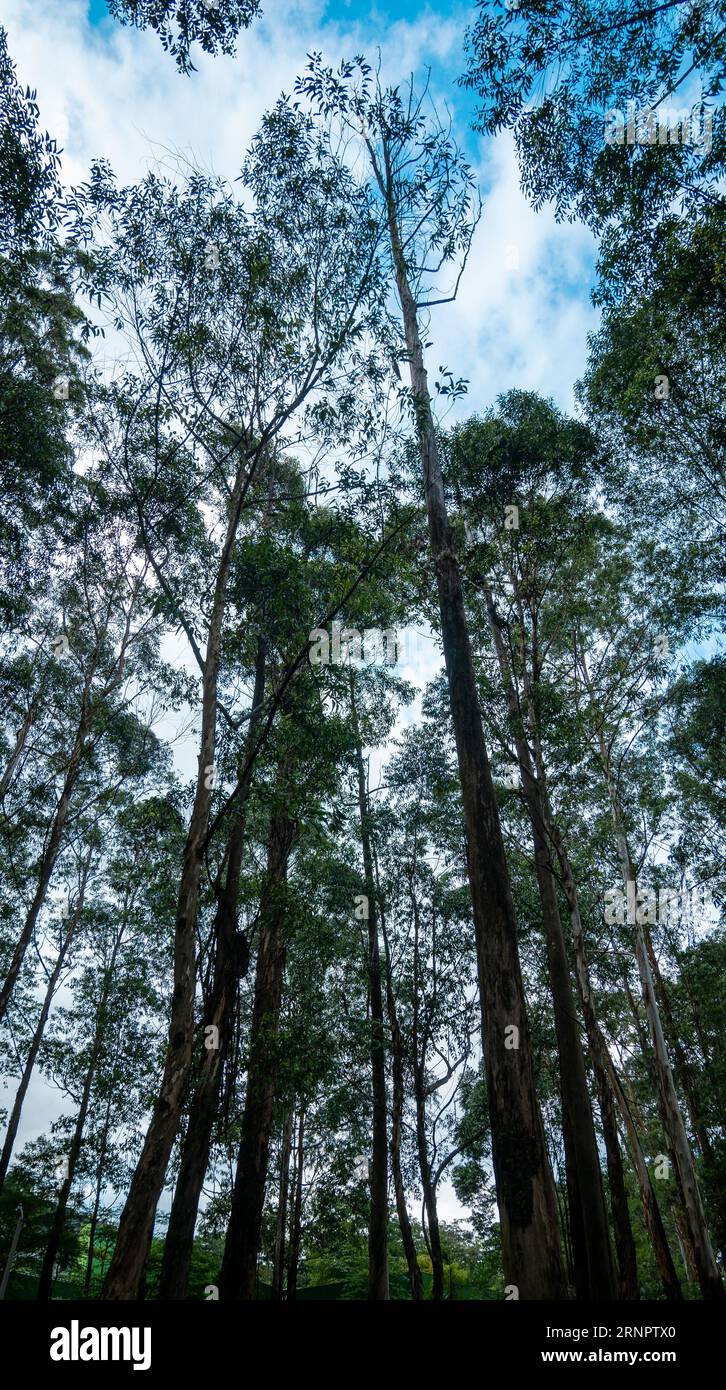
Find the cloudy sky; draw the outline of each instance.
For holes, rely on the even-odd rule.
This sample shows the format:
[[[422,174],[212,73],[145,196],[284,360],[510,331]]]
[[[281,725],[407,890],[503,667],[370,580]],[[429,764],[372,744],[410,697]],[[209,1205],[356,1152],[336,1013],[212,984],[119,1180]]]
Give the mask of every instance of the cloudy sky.
[[[484,409],[500,391],[512,387],[535,388],[571,409],[572,387],[584,365],[586,334],[595,321],[589,295],[593,266],[593,241],[583,227],[557,226],[549,210],[534,214],[519,191],[516,159],[508,136],[489,141],[471,132],[472,98],[455,84],[464,66],[463,35],[475,7],[441,0],[433,7],[408,0],[335,0],[267,0],[264,16],[240,36],[236,58],[196,56],[197,73],[182,78],[154,34],[123,27],[108,17],[104,0],[0,0],[0,12],[21,80],[37,89],[42,121],[63,149],[64,175],[69,182],[85,179],[92,157],[106,156],[123,182],[136,180],[172,150],[188,155],[210,171],[234,180],[261,115],[283,90],[290,91],[311,50],[320,49],[333,63],[361,52],[373,60],[380,46],[385,78],[395,82],[431,69],[433,92],[451,109],[460,143],[467,148],[485,196],[485,209],[457,304],[438,309],[433,325],[435,367],[442,363],[470,382],[469,397],[460,410]]]
[[[374,61],[380,47],[384,79],[396,82],[431,71],[431,86],[439,105],[449,105],[459,142],[466,148],[484,195],[484,208],[457,303],[434,310],[430,367],[444,363],[456,376],[469,379],[469,395],[456,407],[459,416],[487,408],[501,391],[514,387],[538,390],[567,410],[573,407],[573,385],[584,368],[587,333],[596,325],[590,297],[594,257],[593,239],[582,227],[558,226],[548,209],[535,214],[520,193],[513,145],[507,136],[488,141],[471,131],[472,99],[455,85],[464,66],[463,37],[475,7],[441,0],[434,7],[411,0],[336,0],[267,0],[265,15],[240,37],[235,58],[194,55],[198,72],[183,78],[155,34],[122,27],[108,17],[104,0],[0,0],[0,15],[21,82],[36,89],[42,123],[63,150],[63,177],[70,183],[86,179],[91,159],[104,156],[124,182],[135,182],[157,163],[184,155],[216,175],[235,180],[260,117],[282,91],[290,91],[311,50],[321,50],[330,63],[362,53]],[[60,1110],[60,1097],[40,1083],[30,1089],[20,1141],[41,1133]],[[437,663],[436,653],[420,650],[417,677],[428,676]],[[459,1213],[450,1189],[441,1204],[444,1219]]]

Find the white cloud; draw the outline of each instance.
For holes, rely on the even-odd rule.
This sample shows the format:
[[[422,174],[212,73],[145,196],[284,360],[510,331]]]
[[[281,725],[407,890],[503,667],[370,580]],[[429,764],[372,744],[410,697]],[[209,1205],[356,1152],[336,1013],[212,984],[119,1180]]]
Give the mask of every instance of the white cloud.
[[[263,111],[273,104],[282,89],[290,91],[311,50],[319,47],[330,62],[363,51],[375,63],[377,44],[382,44],[383,80],[399,81],[432,67],[432,90],[456,113],[466,102],[453,82],[463,64],[462,41],[468,8],[447,19],[426,9],[412,22],[352,21],[343,12],[321,24],[322,5],[316,1],[274,8],[240,37],[236,58],[197,56],[198,72],[187,79],[179,75],[155,35],[108,22],[92,27],[87,18],[87,0],[65,0],[61,6],[38,6],[35,0],[6,0],[4,21],[21,80],[37,89],[42,121],[63,148],[64,177],[71,183],[85,179],[92,158],[105,155],[122,181],[136,181],[156,162],[185,156],[224,177],[234,180]],[[473,146],[482,183],[488,189],[485,206],[457,303],[434,311],[430,365],[434,373],[440,362],[471,382],[469,394],[457,407],[457,416],[486,407],[499,392],[513,385],[540,390],[570,408],[572,383],[583,369],[586,333],[596,320],[588,299],[593,242],[583,227],[556,224],[551,211],[534,212],[520,191],[512,140],[505,136]],[[508,251],[517,247],[519,267],[507,267]],[[458,125],[463,144],[470,139],[464,118]]]

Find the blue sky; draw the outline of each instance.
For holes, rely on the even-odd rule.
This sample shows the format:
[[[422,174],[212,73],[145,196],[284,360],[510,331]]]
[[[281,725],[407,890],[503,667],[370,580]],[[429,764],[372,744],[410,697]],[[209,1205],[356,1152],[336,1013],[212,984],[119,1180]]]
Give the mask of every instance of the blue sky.
[[[487,197],[457,302],[435,310],[426,336],[434,342],[428,365],[434,370],[443,363],[470,382],[469,394],[455,408],[459,417],[488,408],[501,391],[514,387],[537,390],[571,409],[573,384],[585,367],[587,334],[597,323],[589,298],[595,268],[592,236],[581,226],[557,226],[550,208],[535,213],[521,194],[514,149],[508,135],[487,141],[470,130],[472,98],[455,85],[464,66],[463,34],[474,13],[473,3],[422,5],[411,0],[336,0],[267,0],[265,15],[240,37],[235,58],[195,55],[198,71],[187,78],[180,76],[156,36],[110,21],[103,0],[62,0],[42,5],[36,0],[2,0],[2,19],[21,81],[37,89],[42,122],[63,149],[63,175],[69,183],[84,180],[93,157],[106,156],[122,180],[135,182],[161,161],[167,168],[187,157],[233,181],[261,117],[282,89],[290,91],[310,49],[320,49],[331,63],[362,52],[372,59],[380,46],[385,81],[405,81],[412,71],[420,77],[430,65],[434,94],[451,108],[458,140],[466,148]],[[28,1096],[21,1139],[43,1132],[63,1107],[57,1091],[35,1083]],[[415,676],[425,680],[439,666],[438,654],[424,645],[418,655]],[[445,1219],[461,1213],[449,1190],[441,1204]]]
[[[262,18],[240,34],[235,58],[195,54],[198,71],[187,78],[180,76],[156,36],[110,20],[103,0],[68,0],[40,7],[36,0],[3,0],[4,21],[21,79],[37,88],[42,119],[64,150],[64,175],[70,182],[86,178],[90,159],[103,154],[124,181],[137,181],[157,161],[172,161],[176,152],[233,181],[261,115],[283,88],[289,92],[312,47],[320,49],[333,63],[362,51],[371,59],[381,49],[385,80],[404,82],[412,71],[420,78],[430,65],[436,99],[451,108],[457,137],[471,159],[485,196],[485,207],[457,304],[438,310],[431,325],[433,370],[441,363],[471,383],[469,396],[457,408],[459,415],[488,407],[500,392],[512,387],[536,389],[571,410],[573,385],[585,366],[587,333],[597,322],[590,301],[594,259],[593,240],[582,226],[556,226],[550,208],[535,214],[520,192],[517,165],[509,135],[488,141],[471,130],[473,98],[455,83],[464,66],[464,31],[475,15],[473,0],[422,5],[410,0],[267,0]]]
[[[550,208],[535,213],[521,194],[514,150],[508,134],[488,141],[471,130],[472,97],[455,84],[464,66],[464,31],[475,15],[473,0],[420,5],[411,0],[335,0],[268,0],[262,18],[240,34],[235,58],[195,54],[198,71],[187,78],[180,76],[156,36],[110,20],[103,0],[68,0],[40,7],[36,0],[3,0],[4,21],[21,79],[37,88],[43,122],[63,147],[64,175],[71,182],[86,178],[90,159],[105,155],[123,181],[137,181],[159,160],[168,165],[180,154],[233,181],[261,116],[283,88],[289,92],[311,49],[319,48],[332,63],[362,51],[372,59],[380,46],[385,80],[405,81],[412,71],[420,78],[430,65],[434,92],[452,111],[457,136],[474,165],[486,203],[458,302],[436,312],[431,327],[433,369],[442,363],[470,382],[469,396],[456,407],[459,415],[486,409],[501,391],[514,387],[539,390],[567,409],[573,409],[573,385],[585,366],[587,333],[597,322],[589,297],[595,260],[591,235],[581,226],[557,226]]]

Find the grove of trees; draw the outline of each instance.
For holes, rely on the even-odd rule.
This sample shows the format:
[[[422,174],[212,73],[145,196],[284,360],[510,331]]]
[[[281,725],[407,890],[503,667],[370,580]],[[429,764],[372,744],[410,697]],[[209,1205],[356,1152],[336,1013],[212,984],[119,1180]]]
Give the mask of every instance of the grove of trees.
[[[726,132],[719,100],[726,62],[725,4],[686,0],[639,8],[620,0],[486,1],[473,9],[459,64],[480,134],[512,133],[526,196],[596,233],[598,327],[588,341],[571,414],[520,382],[488,402],[468,394],[466,360],[432,371],[439,308],[465,292],[482,204],[465,145],[425,73],[389,85],[362,55],[334,67],[318,52],[263,118],[232,184],[185,160],[124,186],[102,154],[74,186],[0,30],[0,692],[0,1296],[9,1299],[723,1300],[726,1253],[726,901],[723,604]],[[107,0],[113,20],[156,31],[179,83],[194,85],[194,55],[242,52],[257,0]],[[631,144],[603,141],[604,111],[634,102],[651,112],[683,92],[714,114],[709,142],[655,145],[642,121]],[[46,1098],[49,1122],[28,1137],[28,1110]],[[420,679],[422,649],[436,656],[430,680]]]

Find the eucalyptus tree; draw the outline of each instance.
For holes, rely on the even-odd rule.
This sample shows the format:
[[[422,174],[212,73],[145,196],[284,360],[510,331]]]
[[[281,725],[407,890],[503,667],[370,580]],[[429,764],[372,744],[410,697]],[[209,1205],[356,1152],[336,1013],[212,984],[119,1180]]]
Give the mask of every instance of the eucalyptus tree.
[[[89,1234],[88,1266],[92,1264],[102,1187],[107,1181],[114,1148],[141,1122],[161,1061],[157,1026],[168,959],[173,903],[168,871],[181,837],[182,825],[173,796],[149,795],[140,776],[134,789],[125,787],[124,802],[107,824],[105,862],[92,885],[80,955],[70,983],[70,1002],[55,1009],[41,1048],[41,1066],[71,1101],[74,1109],[57,1125],[58,1165],[62,1170],[55,1210],[39,1278],[38,1298],[51,1298],[55,1267],[73,1183],[92,1181],[94,1192]]]
[[[370,1213],[368,1227],[368,1298],[389,1299],[388,1246],[389,1213],[388,1196],[388,1106],[386,1076],[386,1039],[381,941],[384,907],[379,888],[370,782],[370,765],[365,749],[385,744],[401,701],[410,700],[412,691],[388,669],[399,660],[405,622],[411,611],[410,561],[411,545],[407,552],[388,557],[383,583],[377,573],[357,589],[344,609],[349,626],[339,633],[341,671],[326,665],[319,667],[318,694],[344,706],[350,725],[350,760],[358,817],[354,839],[360,839],[362,864],[361,893],[355,894],[356,916],[367,939],[365,944],[372,1112],[370,1176]],[[360,628],[366,633],[361,643]]]
[[[325,742],[320,742],[319,708],[316,684],[309,673],[292,687],[275,740],[275,767],[267,795],[268,806],[267,869],[260,904],[254,994],[249,1036],[246,1086],[231,1212],[220,1276],[221,1298],[254,1298],[265,1187],[275,1098],[279,1081],[280,1020],[288,939],[297,911],[290,900],[288,880],[291,858],[307,822],[316,823],[318,801],[335,790],[337,781],[336,756],[339,761],[345,747],[345,729],[340,716],[331,711],[325,719]]]
[[[723,1088],[724,1055],[721,1039],[721,1019],[723,996],[720,984],[723,976],[724,958],[723,930],[719,930],[696,942],[677,956],[678,976],[670,987],[671,1003],[676,1025],[681,1036],[695,1042],[688,1048],[694,1073],[694,1083],[703,1125],[711,1137],[711,1155],[704,1165],[709,1190],[722,1191],[725,1154]],[[722,1226],[718,1233],[722,1241]]]
[[[714,1257],[691,1146],[682,1116],[662,1015],[668,1009],[667,992],[652,944],[649,923],[656,920],[648,904],[640,898],[641,869],[646,855],[635,856],[632,846],[632,806],[628,806],[627,775],[642,776],[633,747],[639,733],[657,711],[659,676],[657,665],[660,633],[653,633],[652,622],[666,610],[671,628],[684,619],[673,599],[678,595],[666,592],[662,564],[657,575],[657,600],[650,613],[643,611],[643,569],[639,574],[635,594],[623,574],[616,598],[611,589],[607,596],[607,617],[602,607],[598,615],[599,636],[607,642],[602,648],[591,632],[580,630],[576,636],[577,676],[584,700],[594,755],[603,778],[625,898],[636,907],[626,909],[629,921],[633,916],[635,953],[651,1045],[663,1124],[673,1158],[700,1287],[704,1297],[721,1299],[725,1293]],[[688,1072],[682,1065],[683,1080],[688,1087]]]
[[[216,906],[209,950],[213,962],[211,988],[204,991],[203,1030],[214,1028],[215,1047],[203,1047],[187,1124],[162,1266],[159,1297],[183,1297],[191,1254],[195,1219],[206,1167],[222,1073],[228,1061],[238,995],[238,985],[249,964],[249,937],[237,929],[237,902],[249,855],[247,814],[250,796],[264,795],[267,779],[273,775],[267,752],[256,746],[264,716],[267,721],[286,668],[285,654],[303,650],[322,615],[336,608],[342,584],[345,593],[355,589],[357,603],[372,603],[378,581],[374,569],[364,578],[366,549],[375,557],[381,493],[366,501],[367,488],[359,489],[346,502],[345,489],[336,505],[313,505],[308,494],[309,484],[299,465],[289,458],[277,458],[270,471],[270,482],[261,531],[240,541],[232,566],[229,603],[229,627],[222,656],[222,680],[233,688],[245,668],[255,669],[250,721],[239,731],[227,726],[220,741],[217,760],[221,780],[236,784],[235,800],[229,807],[223,795],[213,823],[217,830],[207,853],[207,863],[219,862],[213,877]],[[278,707],[287,721],[305,670],[298,667]],[[375,508],[376,528],[371,536],[365,511]],[[273,696],[266,708],[264,698],[266,684]],[[272,733],[272,755],[277,744]]]
[[[633,1242],[617,1134],[617,1117],[624,1122],[641,1192],[646,1219],[667,1296],[679,1297],[678,1281],[639,1137],[595,1010],[572,834],[567,824],[574,816],[557,784],[572,785],[572,767],[589,763],[588,734],[582,723],[576,632],[599,614],[603,621],[597,659],[612,681],[598,715],[606,721],[614,717],[627,756],[650,791],[653,826],[662,821],[669,804],[647,768],[653,757],[653,717],[667,698],[651,689],[652,681],[662,674],[668,650],[707,619],[714,603],[701,570],[694,576],[680,554],[671,555],[628,521],[620,525],[601,511],[596,489],[598,475],[606,484],[611,465],[582,425],[560,421],[558,442],[551,459],[542,445],[548,408],[522,397],[507,397],[505,415],[462,430],[454,451],[468,534],[484,515],[488,534],[471,547],[468,573],[474,594],[479,587],[507,699],[509,724],[521,770],[521,794],[539,827],[546,855],[562,885],[570,913],[577,982],[596,1078],[608,1160],[622,1288],[632,1297],[636,1289]],[[502,491],[482,489],[477,482],[487,453],[499,461]],[[507,497],[515,498],[516,524],[499,543],[496,518]],[[596,801],[603,795],[589,768],[584,796]],[[531,423],[540,411],[539,428],[517,436],[511,421]],[[664,1007],[667,1003],[657,964],[650,963]],[[583,490],[582,468],[593,477],[590,498]],[[687,1066],[678,1067],[688,1094]]]
[[[40,1010],[21,1066],[17,1089],[10,1112],[0,1160],[0,1192],[5,1181],[18,1132],[24,1103],[44,1036],[54,998],[64,982],[65,975],[74,966],[74,954],[81,925],[88,881],[93,855],[93,846],[87,842],[78,862],[75,894],[70,893],[61,913],[59,924],[51,923],[47,934],[51,942],[51,951],[49,960],[39,951],[41,966],[45,979],[45,989]]]
[[[596,442],[583,425],[565,420],[544,402],[523,393],[509,393],[485,421],[473,421],[453,432],[449,456],[450,467],[467,515],[466,532],[473,540],[467,558],[467,579],[487,623],[505,698],[509,729],[531,829],[557,1035],[570,1227],[577,1293],[580,1298],[614,1297],[612,1260],[604,1193],[568,952],[560,914],[550,828],[552,819],[541,722],[554,710],[561,683],[556,672],[545,695],[543,677],[547,662],[556,653],[564,618],[556,599],[576,593],[572,570],[579,577],[590,530],[596,537],[601,526],[591,498],[599,472]],[[633,1239],[627,1240],[627,1206],[622,1209],[622,1242],[630,1272],[625,1281],[632,1297],[635,1286]],[[473,531],[485,524],[484,544],[477,543]]]
[[[49,760],[49,815],[39,839],[37,860],[29,873],[29,899],[21,932],[8,951],[0,997],[0,1019],[4,1015],[44,905],[74,805],[82,789],[83,774],[108,743],[111,752],[124,724],[130,734],[134,718],[127,707],[148,679],[149,662],[153,664],[159,623],[146,604],[145,568],[135,563],[134,550],[118,514],[93,502],[79,507],[57,584],[55,613],[45,625],[45,650],[37,638],[29,673],[37,688],[43,686],[48,665],[65,663],[66,706],[60,750]],[[30,747],[18,735],[26,762],[30,761]],[[17,781],[21,774],[19,764],[12,769]]]
[[[365,187],[386,236],[385,253],[390,277],[398,296],[402,318],[396,352],[408,362],[413,429],[420,460],[441,631],[467,829],[470,886],[472,895],[494,1151],[507,1278],[523,1298],[558,1297],[564,1290],[555,1190],[547,1159],[528,1038],[526,1005],[518,956],[515,920],[498,812],[484,736],[463,595],[461,571],[449,522],[420,323],[429,308],[455,295],[478,215],[471,173],[448,131],[424,113],[428,95],[393,88],[384,92],[364,61],[343,64],[335,74],[316,57],[298,87],[319,113],[320,128],[331,139],[358,140],[367,166]],[[450,397],[464,389],[449,373],[442,386]],[[517,1028],[518,1048],[505,1047],[510,1027]],[[448,270],[451,283],[441,285]]]
[[[706,6],[698,0],[668,0],[662,4],[629,6],[622,0],[555,0],[549,5],[496,5],[480,0],[478,18],[467,34],[468,69],[461,81],[481,98],[476,127],[491,134],[505,127],[514,131],[524,188],[537,208],[552,198],[559,218],[579,216],[605,237],[604,274],[616,264],[625,284],[633,267],[656,247],[662,223],[669,223],[675,213],[685,226],[723,200],[719,185],[724,159],[724,110],[715,100],[723,84],[725,57],[723,0]],[[674,111],[669,103],[673,98],[692,107],[692,112]]]
[[[621,467],[617,498],[653,532],[669,538],[672,547],[689,554],[689,564],[719,582],[723,572],[720,535],[726,492],[723,459],[725,424],[720,382],[723,375],[723,291],[718,270],[724,244],[724,208],[709,208],[695,226],[674,221],[661,230],[649,265],[636,263],[617,302],[606,305],[601,325],[590,341],[590,356],[580,393],[590,419],[617,459],[639,459],[637,468]]]
[[[294,918],[288,937],[284,986],[281,1002],[275,1107],[278,1133],[279,1180],[269,1184],[270,1238],[273,1298],[296,1299],[308,1214],[317,1181],[325,1172],[329,1157],[342,1147],[340,1097],[352,1078],[366,1074],[365,1010],[369,978],[367,942],[361,939],[366,924],[351,911],[361,882],[352,864],[338,857],[346,847],[339,835],[339,817],[346,816],[346,786],[344,782],[332,802],[309,819],[298,844],[288,886]],[[349,1107],[364,1128],[363,1111],[370,1111],[370,1102],[361,1083]]]
[[[410,1076],[411,1097],[403,1089],[401,1121],[412,1129],[422,1194],[422,1228],[432,1267],[432,1299],[444,1298],[444,1258],[438,1210],[438,1186],[462,1149],[454,1133],[458,1097],[468,1061],[473,1057],[476,1028],[476,965],[462,940],[470,911],[463,884],[433,870],[429,861],[437,855],[437,846],[427,844],[412,807],[411,816],[390,839],[380,865],[386,889],[385,937],[387,992],[391,1031],[392,1069],[400,1064],[405,1084]],[[403,780],[417,753],[410,745],[390,765],[390,781]]]
[[[139,355],[140,374],[124,383],[127,423],[105,462],[136,503],[140,543],[152,569],[162,607],[184,631],[202,674],[202,719],[197,787],[181,875],[168,1068],[124,1214],[107,1285],[108,1297],[132,1297],[140,1277],[145,1248],[178,1123],[191,1062],[194,995],[194,928],[202,860],[209,831],[219,703],[219,675],[232,560],[244,521],[251,525],[259,504],[255,491],[282,431],[293,431],[292,438],[366,439],[377,407],[368,388],[384,371],[375,348],[382,328],[375,226],[343,163],[318,143],[311,122],[283,101],[265,120],[244,167],[244,183],[255,204],[250,213],[218,184],[193,174],[181,192],[155,175],[139,188],[120,192],[102,170],[84,193],[101,222],[98,274]],[[262,727],[266,737],[285,686],[305,659],[306,642],[283,675]]]
[[[345,724],[343,775],[323,826],[313,840],[301,840],[295,874],[306,909],[304,928],[293,937],[286,997],[291,1021],[302,1015],[303,1039],[313,1035],[306,1068],[317,1067],[313,1076],[295,1074],[299,1107],[295,1141],[287,1298],[296,1298],[299,1275],[309,1256],[330,1255],[352,1235],[362,1298],[381,1290],[381,1278],[390,1272],[387,1189],[384,1213],[375,1178],[380,1175],[380,1154],[376,1152],[374,1126],[387,1116],[373,1113],[381,1098],[374,1088],[381,1027],[372,1007],[371,975],[376,962],[369,915],[365,917],[365,869],[363,863],[356,731],[351,719],[349,684],[350,665],[340,671],[338,707]],[[376,721],[386,718],[390,673],[355,666],[359,736],[367,740]],[[376,813],[368,769],[365,765],[366,831],[372,836]],[[374,911],[382,929],[382,897],[375,866],[375,844],[372,839]]]
[[[591,531],[591,556],[578,576],[574,570],[560,597],[563,618],[557,626],[556,573],[561,561],[545,571],[549,587],[555,578],[555,593],[543,607],[540,642],[550,664],[559,657],[560,677],[548,696],[545,687],[538,696],[542,709],[556,710],[565,689],[580,752],[591,778],[598,772],[614,834],[625,895],[629,895],[627,911],[604,920],[630,926],[650,1038],[641,1030],[641,1045],[657,1087],[663,1126],[678,1178],[688,1236],[705,1296],[720,1297],[720,1282],[711,1251],[689,1139],[685,1129],[669,1056],[671,1049],[696,1134],[700,1128],[691,1102],[688,1061],[673,1028],[668,1028],[668,990],[653,946],[651,925],[658,919],[638,905],[638,878],[657,835],[667,843],[674,825],[668,785],[659,784],[659,715],[670,699],[666,675],[674,660],[669,651],[711,622],[716,602],[701,571],[687,570],[681,554],[672,555],[647,535],[603,516]],[[581,993],[588,994],[586,960],[572,867],[555,818],[549,817],[548,832],[563,870],[563,882],[571,911]],[[648,1218],[664,1282],[675,1291],[672,1264],[666,1258],[633,1132],[626,1119]],[[537,705],[526,669],[521,696],[537,754]],[[530,609],[525,627],[534,631],[533,597],[537,605],[546,597],[535,588],[519,594],[520,608]],[[634,832],[640,838],[641,820],[645,838],[637,862],[628,838]],[[593,1032],[594,1051],[608,1073],[607,1057]],[[613,1093],[623,1112],[618,1082],[611,1076]],[[580,549],[588,531],[581,525]],[[514,612],[520,629],[524,615]],[[517,592],[506,596],[516,606]]]
[[[724,879],[726,867],[720,831],[726,811],[726,783],[720,725],[725,693],[726,662],[720,653],[711,657],[696,659],[679,674],[663,716],[667,722],[666,751],[672,784],[677,795],[679,816],[677,854],[679,861],[693,866],[696,881],[708,884],[716,904],[723,903],[725,890]]]

